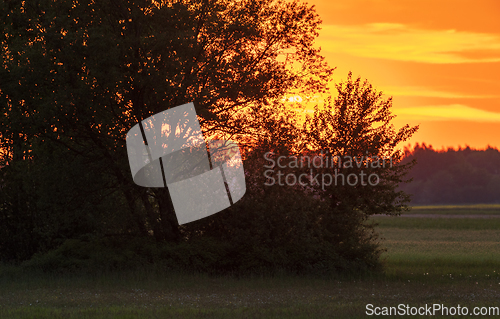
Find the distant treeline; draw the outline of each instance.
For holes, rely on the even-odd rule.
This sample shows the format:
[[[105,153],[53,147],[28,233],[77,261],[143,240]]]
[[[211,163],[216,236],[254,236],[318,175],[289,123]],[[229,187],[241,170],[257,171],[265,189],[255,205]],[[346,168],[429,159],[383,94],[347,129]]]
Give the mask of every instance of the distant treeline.
[[[406,148],[404,162],[408,162],[417,159],[417,164],[413,167],[408,176],[414,179],[411,182],[400,186],[401,190],[413,195],[411,204],[415,205],[436,204],[466,204],[489,203],[500,203],[500,153],[498,149],[490,147],[484,150],[472,149],[468,146],[458,149],[436,150],[425,144],[419,145],[418,142],[412,150]]]

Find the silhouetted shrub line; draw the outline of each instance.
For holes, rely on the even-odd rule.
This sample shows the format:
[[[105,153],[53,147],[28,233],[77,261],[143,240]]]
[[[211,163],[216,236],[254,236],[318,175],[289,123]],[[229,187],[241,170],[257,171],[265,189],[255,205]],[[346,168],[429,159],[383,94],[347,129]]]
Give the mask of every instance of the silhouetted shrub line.
[[[372,266],[378,263],[375,255],[371,261],[365,258],[357,259],[352,259],[347,255],[343,256],[334,252],[326,245],[316,245],[303,247],[285,246],[277,248],[272,248],[268,246],[239,247],[211,238],[202,238],[178,244],[172,243],[159,243],[151,239],[137,238],[125,241],[102,237],[91,241],[71,239],[67,240],[59,247],[46,253],[39,253],[29,260],[22,263],[21,268],[31,271],[38,271],[65,274],[79,274],[83,273],[98,274],[123,271],[137,271],[154,267],[165,272],[176,271],[198,273],[205,273],[213,275],[275,275],[281,273],[295,274],[299,275],[308,274],[356,273],[376,269]]]

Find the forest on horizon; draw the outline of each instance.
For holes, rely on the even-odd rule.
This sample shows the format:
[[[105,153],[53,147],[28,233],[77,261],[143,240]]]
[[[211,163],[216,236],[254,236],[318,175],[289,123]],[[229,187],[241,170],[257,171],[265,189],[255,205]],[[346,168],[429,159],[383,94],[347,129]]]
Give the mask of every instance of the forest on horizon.
[[[413,149],[406,148],[404,162],[408,163],[414,159],[418,162],[409,172],[408,177],[413,179],[410,183],[400,184],[400,189],[407,193],[412,195],[411,205],[486,204],[500,203],[500,152],[497,148],[489,147],[483,150],[473,149],[468,146],[456,149],[436,150],[430,145],[417,143]]]

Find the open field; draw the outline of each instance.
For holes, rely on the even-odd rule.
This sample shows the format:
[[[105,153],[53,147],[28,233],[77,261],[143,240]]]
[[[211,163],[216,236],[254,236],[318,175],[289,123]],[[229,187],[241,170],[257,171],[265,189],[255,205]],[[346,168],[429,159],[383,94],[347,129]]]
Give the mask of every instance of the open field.
[[[383,245],[387,250],[382,257],[386,265],[386,276],[392,276],[397,274],[397,278],[416,278],[430,276],[436,280],[440,277],[460,278],[464,280],[472,280],[482,277],[498,278],[500,270],[500,219],[440,218],[418,218],[378,217],[374,219],[380,224],[377,228],[380,235],[383,239]]]
[[[484,204],[480,205],[463,205],[459,206],[451,205],[421,206],[413,207],[411,211],[405,213],[404,215],[426,214],[439,215],[491,215],[500,216],[500,204]]]
[[[0,318],[333,318],[366,318],[366,304],[383,307],[402,304],[419,307],[436,303],[452,307],[467,306],[470,313],[474,307],[500,307],[500,219],[374,217],[387,251],[383,256],[385,271],[381,273],[349,278],[310,278],[285,276],[272,278],[216,278],[200,275],[166,274],[150,271],[102,276],[56,276],[25,273],[6,267],[0,268]],[[444,208],[434,208],[434,215]]]

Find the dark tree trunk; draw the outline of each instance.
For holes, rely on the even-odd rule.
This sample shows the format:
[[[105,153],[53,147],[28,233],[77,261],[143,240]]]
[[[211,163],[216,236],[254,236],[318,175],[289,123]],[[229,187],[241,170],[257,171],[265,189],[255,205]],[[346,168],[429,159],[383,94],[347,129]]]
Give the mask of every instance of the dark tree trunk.
[[[177,242],[181,240],[181,235],[178,222],[169,193],[168,188],[158,188],[155,192],[158,201],[160,217],[160,222],[164,236],[165,241],[173,241]]]
[[[141,193],[141,200],[144,206],[146,212],[147,218],[154,236],[157,241],[163,241],[165,236],[164,235],[163,231],[159,222],[159,217],[157,213],[155,213],[154,207],[150,204],[149,198],[146,192]]]

